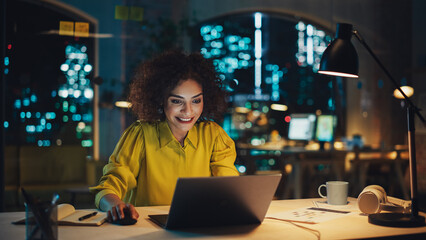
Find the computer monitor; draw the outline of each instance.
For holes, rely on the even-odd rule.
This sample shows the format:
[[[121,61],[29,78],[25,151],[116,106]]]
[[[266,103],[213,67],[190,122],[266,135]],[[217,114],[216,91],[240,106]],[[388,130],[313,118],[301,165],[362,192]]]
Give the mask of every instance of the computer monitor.
[[[332,115],[318,115],[317,118],[316,128],[315,135],[315,139],[320,142],[330,142],[334,140],[334,129],[336,117]]]
[[[315,126],[316,115],[314,114],[291,114],[290,117],[290,122],[288,132],[288,139],[291,140],[301,140],[308,141],[313,139]]]

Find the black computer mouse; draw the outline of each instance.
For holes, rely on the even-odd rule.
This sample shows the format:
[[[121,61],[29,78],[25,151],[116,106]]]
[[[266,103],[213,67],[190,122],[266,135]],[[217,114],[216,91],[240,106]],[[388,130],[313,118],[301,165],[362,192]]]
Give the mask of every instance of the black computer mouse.
[[[132,225],[136,223],[137,221],[137,220],[132,218],[131,215],[130,210],[127,208],[123,208],[124,218],[118,219],[112,222],[113,224],[120,225]]]

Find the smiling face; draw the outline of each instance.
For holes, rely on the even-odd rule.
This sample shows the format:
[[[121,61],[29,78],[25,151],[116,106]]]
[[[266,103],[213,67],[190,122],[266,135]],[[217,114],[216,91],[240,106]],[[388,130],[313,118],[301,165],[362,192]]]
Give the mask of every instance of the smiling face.
[[[173,134],[178,141],[182,144],[188,132],[194,125],[203,112],[203,95],[202,86],[194,80],[190,79],[179,81],[177,86],[173,89],[168,97],[165,102],[164,107],[164,112],[169,126]]]

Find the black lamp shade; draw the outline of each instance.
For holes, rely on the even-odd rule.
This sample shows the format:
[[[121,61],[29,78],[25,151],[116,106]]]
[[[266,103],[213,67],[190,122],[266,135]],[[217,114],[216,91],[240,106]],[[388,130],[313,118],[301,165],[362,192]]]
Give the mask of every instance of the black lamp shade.
[[[320,63],[320,68],[318,72],[321,74],[323,74],[346,77],[358,78],[358,56],[356,50],[351,42],[352,30],[352,25],[348,24],[343,24],[341,23],[337,25],[336,37],[326,49],[323,54]]]

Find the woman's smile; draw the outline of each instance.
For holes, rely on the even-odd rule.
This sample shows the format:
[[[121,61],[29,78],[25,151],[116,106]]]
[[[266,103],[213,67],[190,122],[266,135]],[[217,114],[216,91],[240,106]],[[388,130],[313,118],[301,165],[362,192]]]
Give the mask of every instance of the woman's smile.
[[[178,120],[184,123],[189,123],[194,119],[192,118],[181,118],[177,117]]]

